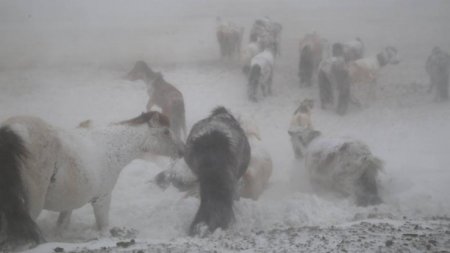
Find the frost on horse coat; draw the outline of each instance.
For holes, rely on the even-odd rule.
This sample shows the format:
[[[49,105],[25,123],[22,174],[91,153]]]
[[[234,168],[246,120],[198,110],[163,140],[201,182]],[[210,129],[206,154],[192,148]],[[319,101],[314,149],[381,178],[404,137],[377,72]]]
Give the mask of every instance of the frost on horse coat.
[[[342,44],[344,57],[347,62],[354,61],[363,58],[364,54],[364,45],[361,39],[359,38],[355,38],[355,39]]]
[[[255,56],[261,52],[262,51],[262,47],[261,43],[257,41],[252,41],[254,42],[250,42],[244,50],[241,56],[242,70],[244,74],[248,74],[250,70],[251,62],[254,56]]]
[[[258,90],[261,89],[261,92],[264,97],[272,94],[272,86],[273,76],[274,60],[273,51],[270,49],[265,49],[264,51],[258,54],[251,60],[251,64],[249,77],[248,90],[248,96],[251,101],[256,102],[258,99]]]
[[[7,180],[12,183],[2,184],[0,199],[0,215],[6,217],[6,233],[8,241],[30,241],[39,242],[38,237],[39,231],[34,221],[43,209],[61,212],[58,222],[58,226],[67,226],[73,209],[77,209],[89,203],[93,206],[97,225],[100,230],[107,229],[109,221],[108,214],[110,206],[111,194],[120,172],[131,161],[146,152],[151,152],[168,156],[179,156],[183,151],[183,145],[169,129],[169,121],[167,117],[157,112],[148,112],[133,119],[103,128],[93,129],[74,129],[70,131],[59,129],[48,124],[39,118],[28,116],[14,117],[4,121],[0,129],[0,167],[0,179]]]
[[[154,106],[158,106],[163,114],[168,116],[169,118],[172,131],[180,138],[186,138],[187,135],[185,113],[185,107],[183,95],[177,88],[165,80],[161,73],[155,72],[150,69],[146,63],[142,61],[137,61],[132,70],[128,73],[126,78],[131,81],[142,80],[147,84],[147,90],[149,97],[147,105],[146,104],[147,111],[151,111]]]
[[[367,145],[359,141],[347,138],[329,138],[321,136],[320,132],[310,129],[303,128],[294,133],[295,137],[299,139],[298,143],[302,145],[305,150],[305,165],[311,184],[318,193],[331,193],[334,195],[353,198],[357,204],[362,206],[378,204],[381,202],[378,192],[378,188],[376,180],[378,173],[382,168],[382,161],[378,158],[373,156]]]
[[[217,228],[226,229],[234,219],[233,205],[233,201],[237,196],[237,184],[239,180],[245,172],[248,166],[250,158],[250,147],[247,138],[238,121],[223,107],[219,107],[212,111],[210,116],[196,123],[192,128],[186,143],[185,156],[185,161],[189,167],[198,178],[200,185],[200,191],[201,203],[189,230],[189,235],[204,234],[203,226],[206,226],[208,230],[212,232]]]

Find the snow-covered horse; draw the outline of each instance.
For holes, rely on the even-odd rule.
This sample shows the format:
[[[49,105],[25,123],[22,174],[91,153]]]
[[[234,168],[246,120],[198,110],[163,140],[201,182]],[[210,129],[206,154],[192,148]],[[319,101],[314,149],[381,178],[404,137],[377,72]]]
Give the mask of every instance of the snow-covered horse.
[[[350,41],[346,42],[342,44],[343,48],[344,57],[347,62],[355,61],[364,57],[364,53],[365,49],[363,41],[358,37]]]
[[[434,47],[430,55],[427,60],[426,65],[426,71],[429,76],[430,80],[430,85],[429,91],[430,93],[435,87],[436,91],[436,95],[435,100],[440,101],[448,100],[449,96],[448,86],[449,86],[450,59],[450,55],[438,47]]]
[[[187,164],[197,177],[200,185],[200,191],[201,203],[189,230],[189,235],[203,235],[208,230],[212,232],[218,228],[227,229],[234,218],[233,205],[233,200],[238,197],[237,189],[239,180],[244,174],[247,169],[250,158],[250,146],[246,136],[238,121],[223,107],[218,107],[212,111],[210,116],[198,122],[193,126],[186,142],[185,155],[185,160]]]
[[[300,54],[299,66],[299,70],[298,74],[300,78],[300,85],[304,84],[308,87],[312,85],[313,76],[317,71],[323,55],[323,49],[322,40],[318,34],[315,31],[314,33],[306,34],[304,38],[300,42],[299,46]]]
[[[251,62],[254,56],[255,56],[261,52],[262,52],[263,48],[263,47],[260,41],[255,40],[250,42],[249,43],[244,49],[242,53],[241,58],[242,70],[244,74],[248,74],[250,70]]]
[[[267,96],[272,94],[273,71],[274,69],[274,51],[273,46],[266,49],[252,58],[250,68],[250,73],[248,79],[248,89],[247,93],[250,100],[254,102],[258,101],[259,92],[258,91],[260,88],[263,97]]]
[[[377,54],[373,56],[362,58],[358,60],[354,61],[348,63],[348,67],[351,85],[352,98],[356,100],[361,105],[368,104],[370,100],[374,100],[376,95],[376,80],[380,69],[389,64],[397,64],[400,62],[397,50],[396,48],[389,46],[381,51]]]
[[[173,133],[169,128],[169,119],[158,112],[146,112],[135,118],[102,128],[63,130],[50,125],[40,118],[29,116],[19,116],[10,118],[3,122],[0,129],[0,218],[1,224],[6,224],[0,228],[6,228],[6,240],[5,245],[17,245],[31,243],[39,243],[42,239],[38,227],[34,221],[43,209],[60,212],[57,224],[60,229],[68,225],[72,211],[87,204],[92,204],[98,229],[103,231],[108,228],[111,194],[121,170],[129,163],[140,156],[145,152],[150,152],[166,156],[177,157],[181,156],[184,150],[184,145]]]
[[[148,111],[154,110],[153,106],[158,106],[161,110],[163,114],[168,116],[170,120],[170,125],[173,132],[180,138],[186,138],[187,135],[185,113],[185,107],[183,95],[176,87],[164,80],[164,78],[161,73],[152,71],[144,61],[137,61],[132,70],[127,74],[126,78],[131,81],[140,80],[144,81],[147,85],[147,90],[149,97],[146,107]]]
[[[309,128],[300,128],[295,132],[290,132],[292,136],[299,139],[298,143],[305,152],[305,167],[312,186],[318,193],[329,194],[345,197],[349,197],[353,199],[357,205],[363,206],[379,204],[381,200],[378,193],[377,176],[379,172],[383,167],[382,161],[373,155],[366,144],[359,141],[348,138],[329,138],[322,136],[320,132]]]
[[[250,33],[250,42],[261,41],[264,50],[268,46],[273,46],[274,55],[280,55],[281,51],[280,48],[281,43],[281,39],[282,25],[279,23],[273,21],[268,17],[263,17],[265,18],[255,20],[254,24],[252,26]]]
[[[217,26],[216,35],[220,48],[222,58],[227,57],[231,57],[234,55],[240,56],[241,52],[242,36],[243,38],[244,28],[240,27],[230,22],[224,22],[219,16],[217,19]]]
[[[322,109],[324,109],[330,105],[335,109],[338,114],[345,114],[347,110],[351,98],[350,93],[350,79],[346,62],[342,55],[342,44],[335,44],[333,47],[333,55],[337,55],[322,61],[319,66],[318,78],[319,94]],[[337,104],[335,104],[335,97],[337,97]]]

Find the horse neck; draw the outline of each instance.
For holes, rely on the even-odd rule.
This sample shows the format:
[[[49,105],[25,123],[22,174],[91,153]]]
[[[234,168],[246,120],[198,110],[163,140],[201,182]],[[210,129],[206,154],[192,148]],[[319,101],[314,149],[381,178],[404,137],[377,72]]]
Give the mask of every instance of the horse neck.
[[[106,157],[108,165],[108,170],[114,170],[118,173],[128,164],[133,160],[140,156],[143,152],[142,147],[144,141],[147,137],[149,129],[148,131],[148,125],[144,124],[140,126],[129,126],[121,125],[113,126],[97,131],[96,135],[100,142],[104,145]]]

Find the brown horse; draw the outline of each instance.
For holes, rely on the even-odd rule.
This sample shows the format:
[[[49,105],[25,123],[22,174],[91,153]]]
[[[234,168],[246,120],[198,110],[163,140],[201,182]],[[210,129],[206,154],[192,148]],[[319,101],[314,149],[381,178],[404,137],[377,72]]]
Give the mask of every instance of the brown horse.
[[[240,57],[241,51],[241,47],[242,37],[244,32],[244,28],[229,22],[224,22],[219,16],[217,19],[217,29],[216,34],[218,42],[220,47],[221,53],[222,58],[227,57],[231,57],[235,55]]]
[[[167,115],[170,120],[171,128],[176,135],[180,138],[185,139],[187,135],[186,131],[185,108],[183,96],[181,92],[174,86],[165,81],[161,73],[152,71],[144,61],[137,61],[132,70],[127,74],[126,79],[133,81],[138,80],[143,80],[147,85],[147,91],[149,95],[149,100],[146,107],[149,112],[155,105],[161,108],[163,114]]]
[[[322,59],[323,50],[322,41],[318,34],[314,32],[315,33],[306,34],[304,38],[301,41],[299,45],[300,53],[299,70],[298,74],[300,78],[300,84],[303,84],[309,88],[312,84],[312,80],[315,73],[317,73],[319,65]]]

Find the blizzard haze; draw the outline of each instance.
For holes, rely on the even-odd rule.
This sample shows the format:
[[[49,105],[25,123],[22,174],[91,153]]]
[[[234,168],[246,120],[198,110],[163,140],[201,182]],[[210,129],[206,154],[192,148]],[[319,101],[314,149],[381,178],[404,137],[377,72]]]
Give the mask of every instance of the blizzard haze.
[[[450,0],[388,0],[372,1],[350,0],[341,1],[325,0],[136,0],[130,1],[108,0],[33,0],[0,1],[0,120],[16,115],[38,116],[60,128],[73,129],[83,120],[92,119],[95,126],[102,126],[114,121],[129,119],[144,111],[148,98],[144,82],[132,82],[121,79],[137,60],[145,60],[152,69],[162,72],[166,80],[178,88],[184,95],[188,129],[216,106],[223,105],[239,116],[253,120],[260,128],[262,140],[274,163],[274,171],[268,188],[258,201],[243,199],[235,203],[236,223],[227,231],[218,231],[207,238],[191,238],[186,235],[199,204],[198,198],[186,198],[172,186],[165,191],[148,181],[169,165],[166,159],[150,157],[133,161],[122,172],[114,190],[110,215],[111,227],[119,227],[133,234],[123,239],[97,233],[92,208],[87,206],[74,211],[69,228],[59,235],[54,231],[58,213],[43,211],[37,222],[48,242],[29,252],[48,252],[59,246],[74,251],[86,249],[102,253],[102,247],[125,252],[135,249],[169,252],[219,251],[272,252],[323,252],[339,249],[350,251],[415,252],[450,250],[450,103],[434,103],[433,95],[427,92],[429,82],[425,70],[425,62],[434,45],[450,52]],[[313,126],[327,136],[350,136],[366,142],[373,153],[384,161],[385,168],[378,179],[384,204],[365,208],[355,206],[350,200],[324,198],[313,193],[305,177],[302,163],[295,160],[287,132],[292,114],[303,98],[312,98],[316,101],[312,116]],[[396,46],[402,63],[383,67],[378,78],[377,101],[364,109],[352,108],[345,117],[320,109],[317,84],[310,88],[300,88],[297,73],[299,57],[298,43],[303,36],[313,30],[331,43],[348,41],[359,36],[364,42],[367,56],[374,55],[386,46]],[[282,24],[281,56],[275,59],[274,95],[257,103],[249,102],[246,95],[247,81],[237,60],[221,60],[215,30],[217,16],[245,27],[243,46],[247,44],[250,27],[256,18],[267,16]],[[113,248],[117,241],[135,238],[136,244],[130,248]]]

